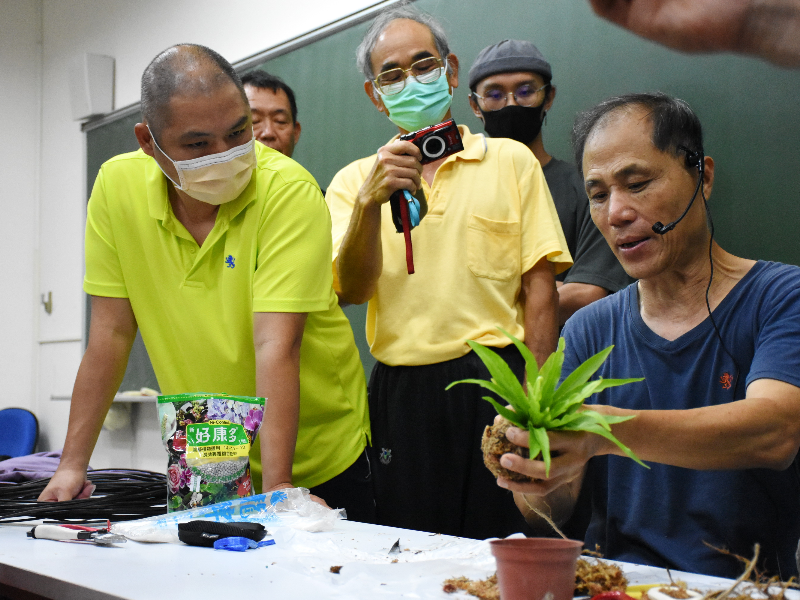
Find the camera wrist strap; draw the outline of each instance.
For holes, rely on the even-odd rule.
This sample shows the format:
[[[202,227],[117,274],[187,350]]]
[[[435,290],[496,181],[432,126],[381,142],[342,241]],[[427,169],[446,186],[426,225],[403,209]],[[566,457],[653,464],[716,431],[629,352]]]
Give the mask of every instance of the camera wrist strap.
[[[408,198],[414,199],[407,190],[403,190],[405,198],[400,198],[399,204],[406,250],[406,255],[407,271],[409,275],[415,272],[413,260],[413,252],[411,236],[411,220],[409,214],[409,206],[410,202]]]

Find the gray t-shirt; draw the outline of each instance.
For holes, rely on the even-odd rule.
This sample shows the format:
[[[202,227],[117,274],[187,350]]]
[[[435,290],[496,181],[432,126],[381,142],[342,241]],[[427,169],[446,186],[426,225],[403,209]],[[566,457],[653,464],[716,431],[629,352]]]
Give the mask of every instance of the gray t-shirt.
[[[577,169],[567,162],[552,158],[548,164],[543,167],[543,172],[555,204],[569,250],[573,258],[573,266],[555,278],[565,283],[582,283],[596,285],[613,293],[625,287],[633,281],[624,271],[600,232],[591,220],[589,204],[584,188],[583,181]]]

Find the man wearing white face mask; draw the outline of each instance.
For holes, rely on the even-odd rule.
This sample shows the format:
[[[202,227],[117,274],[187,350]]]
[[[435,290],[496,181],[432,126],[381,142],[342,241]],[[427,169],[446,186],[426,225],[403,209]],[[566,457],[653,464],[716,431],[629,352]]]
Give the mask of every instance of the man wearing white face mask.
[[[557,295],[554,276],[572,262],[538,161],[524,146],[508,140],[484,138],[460,126],[464,150],[422,166],[420,151],[410,142],[392,139],[374,155],[349,164],[335,176],[325,195],[333,220],[334,263],[341,300],[353,303],[368,302],[367,339],[378,362],[370,379],[369,403],[373,437],[372,447],[378,523],[476,538],[507,535],[525,527],[521,519],[503,512],[514,505],[510,494],[498,488],[491,473],[483,466],[479,436],[493,418],[493,407],[481,399],[482,393],[462,385],[446,392],[445,387],[454,380],[489,376],[465,340],[475,340],[494,348],[522,378],[522,357],[499,327],[521,338],[541,363],[555,348],[557,335]],[[368,30],[356,54],[365,79],[364,88],[372,103],[405,133],[449,119],[453,91],[458,85],[458,58],[449,51],[446,36],[437,21],[406,6],[382,13]],[[412,232],[415,273],[408,275],[403,237],[395,232],[388,201],[395,190],[424,191],[429,212]]]
[[[185,44],[165,50],[147,67],[142,79],[142,121],[134,130],[142,150],[110,159],[100,170],[87,210],[85,291],[93,296],[89,343],[74,386],[68,431],[61,465],[39,500],[64,500],[89,495],[91,488],[84,475],[105,415],[121,381],[134,336],[139,328],[163,393],[210,392],[267,397],[261,434],[251,453],[255,493],[300,485],[346,511],[351,519],[371,521],[374,508],[365,447],[369,432],[363,371],[348,322],[332,289],[330,223],[324,202],[314,179],[293,160],[254,142],[250,110],[241,82],[228,62],[207,47]]]

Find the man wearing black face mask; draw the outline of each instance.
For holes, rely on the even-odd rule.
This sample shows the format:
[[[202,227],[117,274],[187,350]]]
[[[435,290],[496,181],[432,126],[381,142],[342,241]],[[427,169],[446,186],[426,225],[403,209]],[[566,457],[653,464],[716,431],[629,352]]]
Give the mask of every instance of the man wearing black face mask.
[[[476,116],[483,121],[486,133],[493,138],[511,138],[527,146],[540,162],[557,210],[574,264],[571,268],[557,276],[559,299],[559,325],[563,324],[578,309],[622,288],[631,282],[592,221],[582,179],[574,166],[553,157],[544,150],[541,128],[547,111],[552,107],[557,90],[551,83],[551,66],[531,42],[516,40],[504,40],[481,50],[469,73],[470,104]]]

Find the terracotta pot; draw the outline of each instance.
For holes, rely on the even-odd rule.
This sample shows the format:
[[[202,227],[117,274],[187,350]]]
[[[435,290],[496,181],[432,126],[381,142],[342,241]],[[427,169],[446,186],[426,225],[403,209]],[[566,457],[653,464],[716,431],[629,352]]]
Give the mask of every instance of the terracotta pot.
[[[576,563],[583,545],[581,541],[547,538],[517,538],[490,541],[491,550],[496,559],[498,583],[502,600],[572,600],[575,584]]]

